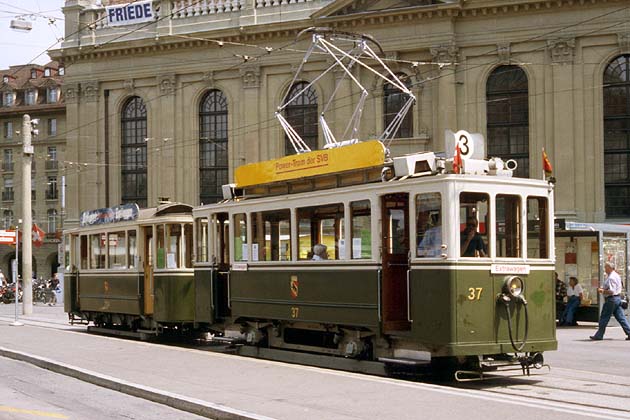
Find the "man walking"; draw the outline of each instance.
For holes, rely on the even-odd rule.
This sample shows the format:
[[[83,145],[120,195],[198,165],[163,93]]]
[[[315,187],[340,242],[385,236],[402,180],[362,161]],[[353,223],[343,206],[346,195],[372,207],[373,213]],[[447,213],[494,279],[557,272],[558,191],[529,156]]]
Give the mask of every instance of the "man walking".
[[[599,323],[599,327],[595,335],[589,337],[592,340],[602,340],[608,323],[612,314],[621,326],[627,337],[626,340],[630,340],[630,326],[620,305],[621,301],[620,294],[622,290],[622,284],[620,276],[615,270],[615,266],[613,262],[606,262],[605,265],[606,278],[602,287],[597,289],[598,293],[602,294],[605,300],[600,317]]]

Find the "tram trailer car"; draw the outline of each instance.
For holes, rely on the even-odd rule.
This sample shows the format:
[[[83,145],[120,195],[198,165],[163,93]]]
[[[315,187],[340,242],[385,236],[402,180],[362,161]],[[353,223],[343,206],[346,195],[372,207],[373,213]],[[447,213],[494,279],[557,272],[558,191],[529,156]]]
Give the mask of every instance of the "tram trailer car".
[[[92,323],[98,328],[123,328],[129,331],[143,331],[149,334],[156,334],[164,328],[182,328],[194,324],[196,287],[192,259],[192,206],[180,203],[165,203],[156,208],[138,209],[135,204],[84,212],[81,216],[81,227],[65,231],[66,271],[64,278],[64,307],[72,322],[81,321]]]
[[[511,177],[511,171],[499,170],[480,175],[428,172],[397,177],[386,182],[362,182],[342,188],[357,179],[372,180],[375,175],[366,169],[362,177],[350,172],[253,188],[227,202],[194,208],[197,255],[195,273],[198,285],[210,278],[215,292],[220,283],[221,296],[214,296],[210,323],[225,325],[224,334],[240,335],[251,345],[324,354],[407,365],[422,352],[430,352],[433,363],[459,366],[461,379],[470,373],[516,366],[529,372],[529,367],[543,367],[542,352],[556,349],[555,326],[553,224],[553,185],[546,181]],[[467,236],[472,228],[477,246],[471,248]],[[406,157],[421,160],[423,155]]]

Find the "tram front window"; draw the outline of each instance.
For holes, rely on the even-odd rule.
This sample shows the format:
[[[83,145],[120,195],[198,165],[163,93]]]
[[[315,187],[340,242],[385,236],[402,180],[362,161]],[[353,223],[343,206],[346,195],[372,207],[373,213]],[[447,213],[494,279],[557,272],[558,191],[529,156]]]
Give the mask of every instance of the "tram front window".
[[[518,258],[522,257],[521,242],[521,197],[514,195],[504,195],[500,194],[496,196],[496,224],[495,228],[496,244],[496,257]]]
[[[546,197],[527,197],[527,258],[549,258],[548,228],[547,216],[548,210],[548,202]]]
[[[208,262],[208,247],[209,241],[208,218],[198,218],[195,220],[196,230],[196,262]]]
[[[460,209],[459,213],[460,219],[460,252],[462,257],[485,257],[489,256],[488,241],[489,200],[489,195],[482,193],[477,193],[465,192],[460,194]]]
[[[416,196],[416,200],[417,252],[417,257],[439,257],[441,254],[441,248],[443,243],[441,221],[441,193],[424,193]]]

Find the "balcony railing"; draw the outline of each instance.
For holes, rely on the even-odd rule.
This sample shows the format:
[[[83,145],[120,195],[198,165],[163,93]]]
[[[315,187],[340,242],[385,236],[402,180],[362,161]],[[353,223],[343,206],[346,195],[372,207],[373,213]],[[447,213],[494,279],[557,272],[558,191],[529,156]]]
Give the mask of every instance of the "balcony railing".
[[[58,163],[60,163],[56,160],[46,160],[45,163],[45,169],[48,170],[57,170],[58,168]]]
[[[81,12],[81,28],[76,27],[76,31],[63,42],[62,48],[68,48],[96,44],[118,39],[122,33],[126,33],[135,39],[151,38],[171,35],[175,33],[183,35],[209,31],[269,24],[276,22],[307,19],[317,10],[332,2],[332,0],[168,0],[153,0],[152,5],[153,13],[156,18],[155,31],[140,31],[129,34],[129,27],[121,26],[109,27],[105,8],[97,6],[95,1]],[[124,40],[130,40],[128,35]]]
[[[2,200],[5,201],[14,201],[14,191],[3,191],[2,194]]]
[[[6,161],[4,162],[2,162],[2,167],[3,171],[8,172],[13,172],[14,170],[14,162],[10,162]]]

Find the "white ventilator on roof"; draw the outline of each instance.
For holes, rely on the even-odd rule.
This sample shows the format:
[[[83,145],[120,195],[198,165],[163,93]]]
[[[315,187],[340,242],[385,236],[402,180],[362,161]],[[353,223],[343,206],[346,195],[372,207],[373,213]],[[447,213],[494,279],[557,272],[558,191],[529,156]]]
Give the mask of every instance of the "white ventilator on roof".
[[[275,114],[297,154],[312,151],[309,147],[285,118],[282,113],[286,107],[296,102],[304,92],[333,70],[340,70],[343,75],[337,79],[333,93],[324,106],[318,118],[325,140],[325,148],[330,148],[357,143],[360,123],[363,109],[368,93],[367,89],[360,82],[352,70],[356,65],[368,71],[400,91],[407,96],[406,102],[378,138],[388,147],[416,99],[410,90],[392,71],[375,52],[369,45],[375,46],[382,55],[382,50],[379,44],[369,36],[337,31],[326,28],[309,28],[299,33],[298,38],[309,32],[312,36],[312,42],[298,68],[290,85],[291,87],[298,79],[306,63],[316,54],[318,62],[322,59],[318,53],[332,57],[332,64],[297,93],[290,98],[288,90]],[[330,111],[340,87],[348,77],[359,89],[361,93],[350,119],[341,138],[337,139],[332,132],[326,120],[326,113]]]

